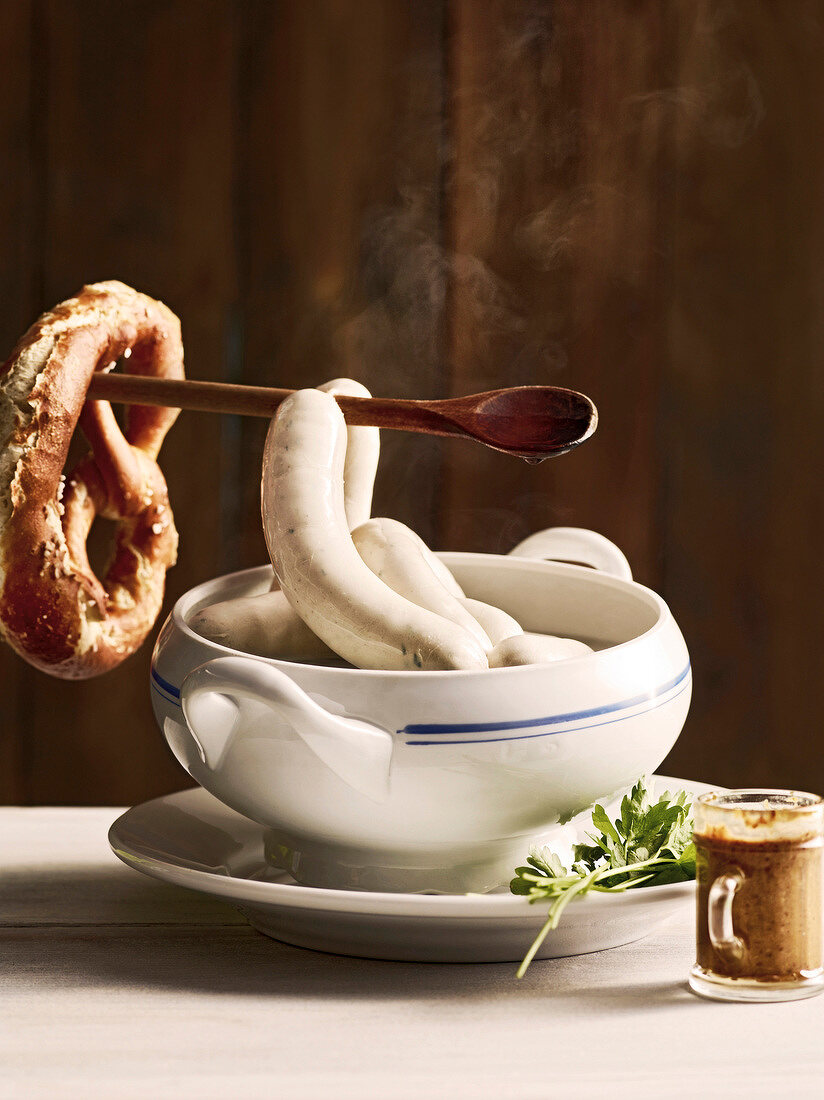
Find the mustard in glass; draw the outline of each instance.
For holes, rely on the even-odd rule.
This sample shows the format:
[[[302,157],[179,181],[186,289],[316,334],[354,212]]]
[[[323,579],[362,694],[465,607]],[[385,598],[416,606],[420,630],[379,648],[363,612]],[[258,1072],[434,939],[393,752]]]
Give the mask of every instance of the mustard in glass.
[[[693,804],[697,870],[697,961],[690,974],[690,987],[699,994],[716,999],[739,1001],[779,1001],[811,996],[824,990],[824,959],[822,955],[822,858],[824,835],[824,803],[818,795],[784,790],[739,790],[704,794]]]

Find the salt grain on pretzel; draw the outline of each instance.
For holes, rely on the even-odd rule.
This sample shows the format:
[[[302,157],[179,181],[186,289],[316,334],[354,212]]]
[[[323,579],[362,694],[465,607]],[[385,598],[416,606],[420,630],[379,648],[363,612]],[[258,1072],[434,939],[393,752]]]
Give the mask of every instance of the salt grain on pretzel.
[[[84,402],[93,373],[128,358],[130,372],[172,378],[183,378],[183,352],[178,319],[167,307],[117,281],[91,285],[43,316],[26,333],[0,371],[0,632],[28,662],[53,675],[69,679],[89,678],[116,665],[140,646],[161,609],[166,569],[176,561],[177,537],[163,475],[155,459],[178,410],[152,407],[130,408],[124,435],[107,401]],[[114,553],[104,578],[98,579],[88,562],[86,539],[96,514],[117,522]],[[63,471],[73,431],[78,421],[93,450],[64,480]]]

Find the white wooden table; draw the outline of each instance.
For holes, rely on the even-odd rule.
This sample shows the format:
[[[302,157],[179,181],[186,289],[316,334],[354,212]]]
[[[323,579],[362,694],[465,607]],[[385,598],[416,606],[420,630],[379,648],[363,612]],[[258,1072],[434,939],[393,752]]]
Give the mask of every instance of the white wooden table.
[[[449,965],[388,963],[319,954],[283,945],[254,932],[230,906],[146,878],[122,866],[109,851],[105,834],[118,809],[0,809],[0,1095],[4,1098],[248,1098],[487,1098],[604,1097],[772,1096],[806,1088],[808,1097],[824,1095],[824,996],[795,1003],[750,1006],[709,1003],[692,996],[684,981],[694,953],[690,913],[650,939],[613,951],[536,964],[520,983],[512,965]]]

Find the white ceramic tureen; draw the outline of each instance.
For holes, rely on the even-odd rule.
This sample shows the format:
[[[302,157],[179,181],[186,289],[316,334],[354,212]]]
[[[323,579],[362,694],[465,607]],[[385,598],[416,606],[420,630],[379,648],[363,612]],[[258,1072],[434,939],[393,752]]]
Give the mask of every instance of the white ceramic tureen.
[[[657,768],[679,735],[690,704],[691,674],[686,644],[665,602],[652,591],[632,581],[625,557],[614,545],[591,531],[556,527],[530,537],[508,556],[462,553],[439,554],[468,595],[504,609],[527,630],[585,640],[596,652],[552,663],[474,671],[374,671],[253,657],[203,639],[187,625],[194,612],[219,601],[266,591],[273,575],[269,565],[222,577],[193,588],[177,602],[158,639],[151,668],[151,692],[156,718],[177,759],[196,781],[229,806],[268,828],[268,857],[304,884],[359,889],[456,892],[487,889],[507,879],[536,837]]]

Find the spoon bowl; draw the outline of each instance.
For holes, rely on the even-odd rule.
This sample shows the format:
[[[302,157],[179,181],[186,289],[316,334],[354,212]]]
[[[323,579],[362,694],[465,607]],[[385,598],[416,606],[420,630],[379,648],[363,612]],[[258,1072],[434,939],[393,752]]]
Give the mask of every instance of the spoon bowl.
[[[536,462],[570,451],[594,433],[598,422],[597,410],[590,398],[580,392],[555,386],[519,386],[442,400],[406,400],[347,398],[337,399],[349,424],[364,424],[450,436],[468,437],[493,449]]]
[[[539,460],[571,450],[593,434],[597,427],[598,415],[594,403],[585,395],[576,391],[546,386],[536,386],[495,390],[478,396],[484,399],[470,406],[465,398],[455,400],[462,410],[455,419],[460,423],[462,415],[464,426],[472,425],[475,435],[490,446],[516,454],[529,460]]]

